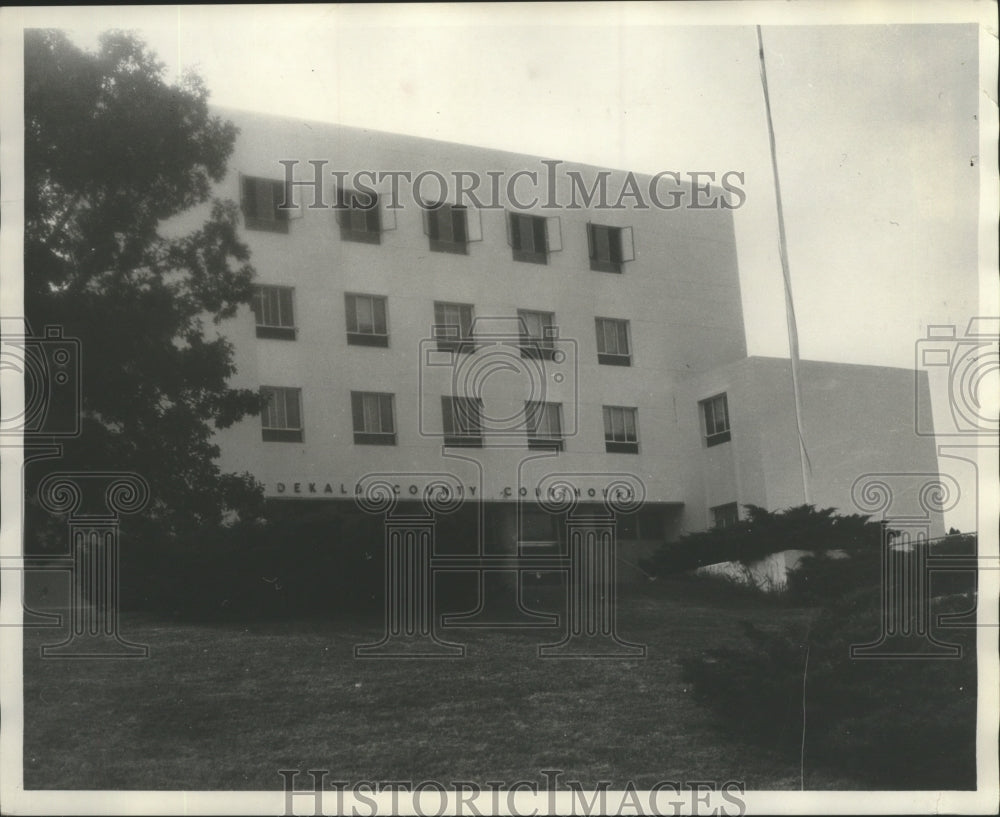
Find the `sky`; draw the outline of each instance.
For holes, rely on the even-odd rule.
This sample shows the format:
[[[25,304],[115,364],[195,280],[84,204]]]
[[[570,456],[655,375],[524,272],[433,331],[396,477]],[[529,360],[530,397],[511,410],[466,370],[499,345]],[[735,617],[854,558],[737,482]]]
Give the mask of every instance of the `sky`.
[[[112,26],[136,29],[166,65],[168,78],[192,67],[207,82],[213,104],[426,137],[641,172],[741,171],[748,199],[734,214],[749,355],[788,355],[774,190],[754,22],[762,25],[801,357],[810,359],[913,368],[916,344],[931,325],[957,324],[960,333],[971,316],[998,312],[980,263],[980,173],[980,130],[984,110],[995,119],[996,75],[980,77],[980,50],[989,39],[973,25],[941,21],[985,19],[997,35],[990,3],[861,4],[757,3],[420,6],[132,7],[105,11],[53,9],[38,23],[68,28],[79,44],[94,47],[98,32]],[[936,413],[948,395],[934,394]]]
[[[544,8],[346,9],[341,7],[132,9],[116,20],[98,15],[70,20],[77,42],[90,47],[108,23],[138,29],[174,76],[191,67],[205,79],[214,104],[472,144],[647,173],[736,170],[745,173],[746,204],[735,214],[749,353],[780,356],[788,353],[773,184],[754,25],[676,25],[687,17],[661,6],[623,8]],[[978,311],[979,34],[972,25],[786,25],[780,16],[763,33],[802,358],[911,367],[916,342],[929,324],[964,323]]]

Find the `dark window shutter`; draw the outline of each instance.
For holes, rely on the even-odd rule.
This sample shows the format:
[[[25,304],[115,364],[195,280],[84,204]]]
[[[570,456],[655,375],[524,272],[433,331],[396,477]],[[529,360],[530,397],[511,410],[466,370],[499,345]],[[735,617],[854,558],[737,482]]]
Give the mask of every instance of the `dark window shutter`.
[[[292,299],[292,290],[287,288],[279,290],[280,315],[278,325],[287,327],[291,327],[295,325],[293,312]]]
[[[287,428],[296,429],[301,428],[301,416],[298,390],[290,389],[285,392],[286,398]]]
[[[474,433],[481,435],[482,433],[482,400],[479,398],[474,398],[470,401],[472,404],[472,410],[474,426]]]
[[[263,309],[262,300],[264,296],[262,288],[258,286],[254,288],[252,303],[252,307],[255,317],[255,323],[259,325],[263,323]]]
[[[622,321],[617,324],[618,330],[618,341],[619,345],[617,350],[618,354],[626,355],[630,355],[630,348],[628,338],[627,324],[623,321]]]
[[[370,207],[365,214],[366,231],[370,233],[376,234],[380,232],[380,209],[378,197],[374,197]]]
[[[346,320],[348,332],[358,332],[358,327],[357,316],[356,297],[352,295],[346,295]]]
[[[546,223],[544,219],[540,218],[532,218],[533,238],[534,242],[533,251],[540,253],[545,252],[547,247],[546,234]]]
[[[528,402],[526,405],[526,420],[528,433],[531,435],[537,434],[541,417],[541,404],[537,402]]]
[[[336,214],[337,222],[340,227],[350,227],[350,212],[347,205],[347,198],[343,189],[338,187],[336,191],[336,199],[337,207]]]
[[[454,416],[452,408],[452,399],[445,396],[441,398],[442,406],[443,429],[446,434],[453,434],[456,430],[454,422]]]
[[[275,405],[276,395],[274,390],[270,388],[261,388],[261,394],[264,399],[264,405],[261,412],[262,426],[266,428],[275,426]]]
[[[614,228],[608,228],[608,239],[610,260],[614,263],[620,263],[622,260],[622,243],[621,230]]]
[[[515,249],[522,249],[520,234],[520,216],[512,212],[509,217],[510,233],[510,240],[511,246]]]
[[[275,215],[274,188],[267,180],[255,180],[255,209],[254,216],[259,219],[264,220],[275,220]]]
[[[272,193],[272,204],[271,211],[275,219],[279,221],[289,221],[290,211],[286,209],[282,209],[281,205],[286,203],[291,204],[290,186],[286,188],[283,182],[271,182],[270,185]]]
[[[465,208],[459,208],[457,207],[451,210],[451,216],[453,232],[453,241],[464,245],[467,241],[467,231],[466,224],[467,214]]]
[[[380,431],[384,433],[395,433],[392,412],[392,399],[391,395],[384,394],[379,396]]]
[[[387,334],[386,307],[386,301],[382,298],[373,298],[374,333],[379,334]]]
[[[364,416],[363,394],[358,392],[351,392],[352,418],[354,432],[365,432]]]
[[[255,218],[258,216],[257,207],[257,202],[256,179],[252,177],[243,177],[243,198],[242,203],[245,215],[251,218]]]

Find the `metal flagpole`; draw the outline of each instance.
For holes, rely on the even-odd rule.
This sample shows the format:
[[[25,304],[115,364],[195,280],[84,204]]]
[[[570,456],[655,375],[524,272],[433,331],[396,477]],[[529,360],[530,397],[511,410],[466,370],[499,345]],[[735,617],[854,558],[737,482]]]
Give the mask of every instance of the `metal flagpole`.
[[[774,133],[767,80],[761,28],[758,24],[756,28],[759,53],[761,78],[767,122],[777,210],[779,238],[779,251],[783,275],[787,326],[796,422],[799,444],[804,503],[812,504],[810,481],[811,466],[806,448],[803,421],[798,367],[799,353],[797,331],[786,242]]]

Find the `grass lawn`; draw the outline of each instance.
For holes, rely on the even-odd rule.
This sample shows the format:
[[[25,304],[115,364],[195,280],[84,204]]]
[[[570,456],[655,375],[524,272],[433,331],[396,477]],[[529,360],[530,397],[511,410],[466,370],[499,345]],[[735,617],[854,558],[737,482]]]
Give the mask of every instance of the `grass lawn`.
[[[468,645],[464,660],[355,660],[352,647],[381,637],[381,623],[311,622],[200,626],[129,613],[122,616],[122,635],[151,647],[148,660],[56,660],[39,658],[39,645],[63,640],[58,629],[25,630],[24,701],[24,781],[26,789],[281,789],[278,768],[330,769],[330,780],[542,781],[540,769],[562,769],[566,777],[590,786],[603,779],[620,789],[629,779],[641,790],[661,780],[738,780],[755,790],[799,788],[799,765],[764,749],[731,740],[693,700],[680,675],[680,655],[740,641],[739,620],[750,620],[763,627],[792,622],[804,626],[810,612],[692,596],[681,584],[660,582],[619,600],[619,633],[626,640],[647,644],[648,658],[635,660],[539,660],[536,646],[559,640],[559,630],[486,631],[448,629],[442,636]],[[852,781],[806,768],[806,788],[856,788]]]

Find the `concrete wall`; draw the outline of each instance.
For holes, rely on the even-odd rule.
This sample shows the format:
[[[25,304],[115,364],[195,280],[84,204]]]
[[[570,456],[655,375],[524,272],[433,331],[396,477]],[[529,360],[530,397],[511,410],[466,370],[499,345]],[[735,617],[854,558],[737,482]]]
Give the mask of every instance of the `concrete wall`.
[[[778,509],[803,502],[788,360],[746,357],[732,212],[725,209],[638,209],[627,196],[622,209],[535,209],[536,214],[557,216],[562,247],[543,265],[513,261],[503,209],[483,209],[471,218],[482,232],[465,256],[430,251],[422,219],[404,183],[397,211],[378,245],[341,240],[333,209],[303,209],[285,233],[243,230],[260,283],[295,286],[296,341],[258,339],[248,308],[218,329],[235,344],[236,385],[255,389],[263,385],[302,388],[304,442],[262,442],[259,419],[250,419],[219,433],[223,470],[249,471],[263,482],[267,496],[348,500],[365,474],[386,473],[412,499],[435,473],[450,473],[479,501],[516,503],[558,475],[591,501],[623,474],[644,487],[646,501],[681,504],[685,510],[672,519],[666,538],[710,526],[710,507],[738,501]],[[567,362],[558,366],[547,363],[540,382],[512,372],[491,376],[485,395],[487,416],[512,416],[526,398],[562,402],[566,450],[556,455],[527,450],[524,438],[488,434],[485,449],[442,452],[440,396],[456,392],[454,367],[429,367],[421,351],[430,339],[434,300],[472,303],[478,317],[514,318],[519,308],[554,312]],[[861,474],[884,471],[937,473],[933,441],[913,435],[915,399],[927,403],[926,382],[915,389],[910,371],[806,361],[802,363],[803,398],[815,504],[854,512],[850,487]],[[334,202],[333,171],[419,171],[497,173],[505,180],[525,169],[546,176],[540,159],[455,144],[223,110],[242,130],[218,196],[239,201],[240,174],[282,179],[281,159],[298,161],[297,179],[312,179],[310,160],[326,161],[323,199]],[[397,446],[354,445],[349,395],[352,390],[392,392],[396,397]],[[349,291],[388,296],[389,348],[348,346],[343,295]],[[586,230],[589,221],[634,229],[635,255],[620,275],[589,270]],[[601,405],[637,406],[640,454],[605,453]],[[631,325],[632,366],[598,365],[594,317],[627,318]],[[721,392],[728,394],[732,439],[712,448],[705,447],[698,402]],[[598,169],[565,163],[556,170],[555,199],[565,205],[572,199],[567,171],[578,171],[589,187]],[[465,362],[470,370],[496,359],[498,345],[490,345]],[[625,173],[613,170],[606,181],[612,204],[628,179]],[[182,232],[201,224],[204,207],[177,220],[171,228]],[[310,190],[297,191],[306,204],[313,202]],[[641,191],[650,179],[636,176]]]
[[[894,497],[884,513],[891,518],[926,514],[930,535],[943,535],[942,514],[922,508],[919,491],[939,473],[934,439],[915,435],[916,410],[930,411],[926,374],[902,369],[801,360],[800,371],[804,430],[811,469],[812,504],[836,508],[842,513],[869,513],[878,518],[882,512],[870,504],[858,504],[855,482],[869,474],[883,475]],[[724,390],[728,395],[732,429],[732,441],[702,452],[702,473],[706,488],[702,504],[704,508],[730,501],[778,510],[802,504],[804,500],[789,359],[753,357],[692,379],[689,405]],[[731,475],[719,475],[719,462],[728,447],[735,469]],[[689,507],[691,520],[697,512]]]
[[[441,457],[440,395],[452,393],[454,369],[422,365],[421,346],[430,336],[434,300],[472,303],[478,316],[515,317],[518,307],[553,312],[568,359],[558,384],[548,363],[545,383],[532,395],[529,381],[518,375],[499,375],[490,381],[487,415],[510,416],[529,396],[562,403],[567,435],[564,452],[541,461],[525,448],[523,438],[488,436],[486,450],[464,452],[481,465],[480,496],[501,501],[516,498],[519,486],[533,488],[546,473],[632,473],[644,481],[649,501],[685,502],[695,463],[683,454],[697,438],[697,418],[678,414],[673,388],[679,379],[746,356],[731,210],[719,209],[558,210],[562,245],[545,266],[513,261],[508,243],[504,209],[481,211],[482,240],[470,244],[468,256],[429,251],[420,213],[407,198],[405,184],[394,229],[384,233],[379,246],[340,240],[333,210],[305,210],[285,234],[244,230],[260,282],[294,286],[298,336],[295,342],[257,339],[249,309],[220,328],[236,345],[237,385],[253,388],[263,385],[301,387],[306,438],[302,444],[261,442],[259,420],[249,420],[219,434],[225,469],[251,471],[264,483],[268,496],[278,496],[278,483],[348,485],[371,471],[429,472],[469,470]],[[281,178],[279,159],[299,160],[298,177],[311,179],[310,159],[328,159],[328,169],[420,170],[502,172],[505,180],[518,170],[546,171],[540,159],[407,137],[226,111],[242,131],[220,194],[238,201],[239,173]],[[398,445],[390,447],[354,446],[349,401],[351,389],[395,393]],[[344,292],[388,295],[390,346],[385,349],[346,345]],[[633,227],[636,257],[620,275],[589,270],[587,222]],[[606,404],[638,407],[640,455],[605,452],[601,406]],[[595,316],[630,320],[633,365],[627,368],[597,364]],[[596,170],[566,163],[557,173],[557,201],[571,200],[567,170],[578,170],[590,184]],[[616,170],[608,180],[608,191],[619,191],[627,176]],[[333,177],[328,175],[323,198],[333,202]],[[311,204],[310,191],[298,191]]]

